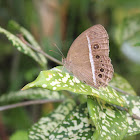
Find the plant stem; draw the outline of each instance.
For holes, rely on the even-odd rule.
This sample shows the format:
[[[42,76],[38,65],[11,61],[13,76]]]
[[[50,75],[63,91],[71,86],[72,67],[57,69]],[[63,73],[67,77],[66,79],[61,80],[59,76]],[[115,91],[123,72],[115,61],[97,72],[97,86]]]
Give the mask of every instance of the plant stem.
[[[28,46],[33,50],[44,55],[45,57],[56,63],[60,65],[62,65],[64,64],[60,61],[49,55],[42,50],[40,46],[40,49],[38,49],[33,46],[27,42],[21,34],[19,34],[17,35],[22,42]]]
[[[135,114],[133,114],[130,116],[134,119],[140,120],[140,117]],[[125,111],[129,113],[130,114],[128,109],[126,108],[125,107]]]
[[[117,91],[122,93],[126,95],[130,95],[130,93],[124,91],[118,88],[111,85],[108,85]]]
[[[55,98],[55,100],[53,99],[51,100],[45,99],[43,100],[37,100],[27,101],[19,103],[13,104],[2,106],[0,107],[0,111],[2,111],[14,108],[19,107],[31,105],[38,104],[42,104],[52,102],[61,102],[64,100],[60,99],[56,100]]]

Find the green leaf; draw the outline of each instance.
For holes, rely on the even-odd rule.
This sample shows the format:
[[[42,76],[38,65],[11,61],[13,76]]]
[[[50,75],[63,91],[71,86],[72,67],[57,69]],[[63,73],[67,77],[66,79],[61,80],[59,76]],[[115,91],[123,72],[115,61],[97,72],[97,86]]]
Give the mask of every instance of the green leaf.
[[[36,61],[42,66],[45,67],[46,63],[43,58],[43,62],[42,59],[41,57],[40,59],[40,55],[39,55],[31,49],[26,45],[17,37],[8,31],[4,29],[1,27],[0,28],[0,33],[4,34],[8,39],[8,40],[12,42],[13,46],[14,46],[18,49],[17,50],[31,57]]]
[[[29,131],[29,139],[32,140],[38,139],[42,140],[46,140],[50,135],[52,131],[54,131],[55,128],[60,124],[61,124],[64,119],[65,119],[66,115],[68,115],[75,106],[75,102],[72,100],[69,99],[67,100],[63,103],[54,111],[50,114],[48,116],[44,117],[41,118],[38,123],[34,124],[30,130]]]
[[[78,106],[72,110],[70,114],[66,116],[66,117],[63,121],[58,127],[54,129],[54,131],[50,134],[49,139],[65,139],[63,138],[72,139],[80,140],[83,139],[91,139],[94,132],[95,128],[90,118],[89,117],[87,106],[87,104],[85,103],[83,104],[79,106]]]
[[[79,94],[89,95],[93,95],[94,96],[102,99],[110,103],[120,106],[127,106],[127,105],[123,99],[115,90],[108,86],[109,87],[104,88],[100,88],[99,90],[92,87],[81,82],[75,77],[71,76],[70,74],[66,72],[62,72],[61,67],[56,67],[56,68],[46,71],[41,71],[39,75],[36,80],[28,84],[24,87],[23,86],[23,90],[28,89],[33,87],[37,87],[46,88],[46,89],[59,91],[60,90],[66,90]]]
[[[110,85],[111,85],[124,91],[133,95],[136,95],[136,93],[132,87],[128,82],[128,81],[119,75],[115,73],[114,72],[113,78],[110,83]]]
[[[99,99],[95,99],[93,100],[95,101],[91,100],[91,105],[89,101],[88,104],[88,108],[90,104],[90,110],[94,114],[92,116],[92,120],[96,120],[96,125],[94,121],[94,125],[93,123],[89,117],[87,106],[86,104],[83,104],[79,106],[75,107],[75,103],[71,100],[67,100],[58,107],[57,109],[47,116],[40,119],[39,122],[33,125],[29,132],[29,136],[30,140],[38,139],[42,140],[51,139],[57,139],[66,138],[73,139],[71,138],[82,139],[91,139],[94,132],[94,138],[99,133],[95,132],[98,131],[98,129],[95,131],[95,126],[99,125],[103,125],[103,129],[107,124],[107,128],[112,131],[105,137],[109,137],[110,135],[115,139],[120,139],[125,136],[126,137],[132,135],[138,134],[139,132],[140,131],[135,131],[139,129],[135,127],[138,122],[136,119],[132,119],[128,114],[128,112],[126,117],[126,112],[118,109],[114,107],[107,104],[103,105],[97,103],[101,101]],[[129,124],[128,133],[124,127],[126,123]],[[92,109],[98,111],[94,113],[92,111]],[[116,125],[120,128],[118,132],[117,129]],[[121,136],[116,135],[119,131]],[[102,130],[101,128],[101,131],[104,135],[104,129]],[[103,116],[102,123],[101,122],[101,116]],[[132,124],[133,120],[136,123]],[[124,129],[121,132],[120,131],[120,129]],[[103,100],[101,103],[105,103]],[[117,118],[114,118],[114,114],[115,116]],[[116,124],[120,124],[120,126],[119,126]],[[113,137],[112,134],[116,136]],[[98,113],[99,110],[100,114]],[[103,117],[108,116],[105,118]],[[98,120],[99,123],[97,123]],[[91,106],[94,105],[96,106]],[[127,122],[128,119],[128,123]]]
[[[129,110],[130,114],[128,112],[127,115],[127,119],[129,124],[128,131],[126,136],[130,136],[135,135],[140,133],[140,120],[136,119],[134,119],[133,120],[132,115],[137,115],[140,119],[140,98],[139,96],[127,95],[123,95],[121,96],[125,99],[129,106]]]
[[[127,103],[129,107],[129,113],[127,113],[127,119],[129,124],[128,131],[126,136],[130,136],[135,135],[139,133],[140,133],[140,120],[136,119],[134,119],[133,120],[132,115],[138,115],[136,116],[140,117],[140,97],[138,96],[133,96],[137,94],[135,92],[134,90],[128,82],[123,78],[117,74],[114,74],[114,76],[110,84],[116,87],[125,91],[126,92],[132,94],[130,95],[125,95],[121,93],[120,94],[124,99]]]
[[[46,99],[51,100],[49,99],[53,100],[52,99],[54,100],[65,99],[65,96],[60,93],[55,91],[51,91],[46,89],[31,89],[23,91],[11,92],[7,94],[3,94],[5,95],[0,96],[0,105],[2,105],[6,104],[20,101],[26,99],[30,100],[41,99]]]
[[[24,35],[29,42],[35,47],[33,48],[41,49],[41,48],[35,39],[28,30],[27,30],[23,27],[19,25],[19,24],[12,20],[9,22],[10,27],[11,25],[13,29],[14,27],[14,30],[20,31],[22,34],[23,35]],[[36,53],[36,56],[37,54],[39,59],[40,57],[40,60],[44,66],[45,67],[47,62],[45,57],[40,53]]]
[[[91,139],[98,140],[104,140],[108,139],[113,140],[111,139],[116,139],[120,140],[124,138],[125,134],[126,134],[128,129],[128,125],[126,113],[125,111],[122,111],[108,104],[104,101],[100,99],[96,98],[95,98],[92,96],[88,96],[88,101],[87,99],[89,113],[95,125],[96,129],[95,133],[93,134],[93,138]]]

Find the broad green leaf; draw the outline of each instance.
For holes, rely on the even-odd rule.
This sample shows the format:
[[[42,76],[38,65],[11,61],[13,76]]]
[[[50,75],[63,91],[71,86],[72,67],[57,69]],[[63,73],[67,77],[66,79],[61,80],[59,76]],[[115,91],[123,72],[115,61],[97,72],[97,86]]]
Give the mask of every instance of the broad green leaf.
[[[132,118],[132,114],[134,115],[138,115],[136,116],[140,117],[140,97],[138,96],[133,96],[137,94],[135,92],[129,83],[123,78],[117,74],[114,74],[113,80],[112,80],[110,84],[116,87],[125,91],[126,92],[132,94],[130,95],[125,95],[121,93],[120,94],[124,99],[127,103],[129,107],[129,111],[130,113],[131,114],[127,113],[127,119],[129,124],[128,131],[126,136],[130,136],[140,133],[140,120],[136,119],[134,119]]]
[[[8,39],[8,40],[12,42],[13,46],[15,46],[18,50],[19,51],[31,57],[36,61],[42,66],[45,67],[46,63],[43,58],[43,62],[42,60],[38,54],[31,49],[26,45],[17,37],[8,31],[4,29],[1,27],[0,28],[0,33],[4,34]]]
[[[66,103],[72,102],[74,101],[70,100],[67,100],[66,102],[61,104],[58,108],[58,109],[53,112],[49,115],[40,119],[39,122],[33,125],[29,132],[29,136],[30,140],[37,139],[43,140],[50,139],[61,139],[61,137],[70,139],[74,138],[78,139],[91,139],[92,136],[95,130],[94,131],[95,126],[94,125],[89,117],[87,108],[86,104],[83,104],[75,108],[75,104],[72,105],[74,106],[70,106],[71,103],[69,105]],[[111,121],[111,117],[114,117],[114,112],[115,114],[115,115],[120,117],[120,113],[122,116],[121,120],[125,118],[122,117],[126,114],[126,112],[117,109],[109,105],[104,106],[97,104],[99,107],[96,106],[94,109],[101,112],[99,118],[100,119],[101,115],[104,119],[108,119],[106,121],[102,120],[103,124],[108,126],[110,122],[112,127],[116,125],[119,120],[118,124],[123,125],[122,130],[123,128],[123,130],[120,134],[124,135],[124,128],[125,122],[126,124],[126,117],[125,120],[120,124],[120,119],[120,118],[112,118],[116,121]],[[137,127],[136,129],[136,123],[139,123],[136,119],[132,119],[128,113],[127,114],[127,116],[128,122],[130,126],[129,125],[128,131],[125,137],[132,135],[138,134],[139,132]],[[115,127],[109,129],[114,135],[118,133],[116,132],[111,130],[116,129],[118,129]],[[103,108],[104,109],[105,108],[106,113],[100,111],[100,107]],[[93,102],[93,100],[92,99],[92,104],[96,104],[98,99]],[[69,111],[66,111],[67,107],[71,107]],[[94,115],[96,115],[95,119],[99,119],[97,117],[98,117],[95,112]],[[109,122],[107,122],[108,120],[109,116],[111,116]],[[116,136],[116,140],[120,137]],[[111,110],[112,107],[115,110]],[[106,115],[108,117],[104,118]],[[134,124],[131,122],[135,122]],[[96,133],[93,135],[97,135]],[[105,128],[104,125],[103,128]],[[138,128],[138,124],[137,125]]]
[[[13,29],[14,28],[16,30],[21,32],[23,36],[24,35],[28,41],[32,44],[34,48],[41,49],[41,48],[35,39],[28,30],[27,30],[23,27],[19,25],[19,24],[12,20],[9,22],[10,27],[11,25]],[[41,60],[43,65],[44,63],[44,68],[47,62],[46,59],[42,54],[38,53],[35,54],[38,55],[39,59],[40,57],[40,62]]]
[[[104,88],[100,88],[99,90],[85,84],[81,82],[75,77],[71,76],[70,74],[66,72],[62,72],[61,67],[56,67],[56,68],[46,71],[41,71],[39,75],[36,80],[26,85],[23,89],[23,90],[28,89],[33,87],[37,87],[46,88],[46,89],[59,91],[60,90],[66,90],[79,94],[89,95],[93,95],[94,96],[102,99],[110,103],[120,106],[127,106],[125,102],[122,98],[115,90],[108,86],[109,87]]]
[[[130,114],[128,112],[127,114],[127,118],[129,125],[128,129],[127,136],[130,136],[135,135],[140,133],[140,120],[132,118],[132,115],[137,115],[140,119],[140,98],[139,96],[127,95],[123,95],[121,96],[125,99],[129,106],[129,110]]]
[[[0,96],[0,105],[11,103],[20,101],[26,99],[30,100],[41,99],[46,99],[51,100],[49,99],[53,100],[52,99],[54,100],[65,99],[65,96],[60,93],[55,91],[51,91],[46,89],[31,89],[23,91],[11,92],[7,94],[3,94],[5,95]]]
[[[93,138],[91,139],[98,140],[110,140],[115,139],[119,140],[123,139],[126,134],[128,129],[128,125],[126,113],[125,111],[122,111],[108,104],[104,101],[98,98],[96,98],[92,96],[88,96],[88,101],[87,99],[89,113],[95,125],[96,129],[95,133],[93,134]]]
[[[95,128],[93,124],[93,123],[89,117],[88,109],[87,108],[87,104],[85,103],[81,105],[76,107],[76,108],[71,111],[69,115],[67,115],[65,119],[58,127],[54,129],[54,131],[50,134],[49,139],[55,139],[55,140],[67,138],[68,139],[82,140],[83,139],[90,139],[88,140],[92,139],[92,136],[94,132]]]
[[[110,83],[110,85],[111,85],[124,91],[133,95],[137,95],[136,94],[133,88],[132,87],[128,82],[128,81],[119,75],[115,73],[114,72],[113,78]]]
[[[59,105],[57,109],[47,116],[46,117],[42,117],[39,121],[38,123],[34,124],[30,130],[29,131],[29,139],[32,140],[41,139],[39,140],[44,140],[48,139],[48,138],[50,135],[52,131],[54,131],[55,128],[60,124],[61,124],[64,119],[65,119],[66,115],[68,115],[75,106],[76,105],[74,101],[69,99],[67,100],[60,105]]]

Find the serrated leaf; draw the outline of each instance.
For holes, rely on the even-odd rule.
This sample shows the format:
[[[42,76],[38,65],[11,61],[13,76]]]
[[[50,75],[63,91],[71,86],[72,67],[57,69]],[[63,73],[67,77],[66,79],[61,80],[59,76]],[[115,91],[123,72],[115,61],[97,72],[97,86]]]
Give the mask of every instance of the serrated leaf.
[[[85,103],[81,105],[76,107],[76,108],[72,110],[70,114],[66,116],[65,120],[56,128],[55,127],[54,131],[50,134],[49,139],[53,139],[57,140],[66,138],[69,139],[73,139],[77,140],[86,139],[84,140],[88,139],[90,140],[92,137],[93,133],[95,129],[91,120],[89,117],[87,106],[87,104]]]
[[[136,95],[136,93],[132,87],[128,82],[128,81],[119,75],[115,73],[114,72],[113,78],[110,83],[110,85],[111,85],[124,91],[133,95]]]
[[[0,28],[0,33],[4,34],[8,39],[8,40],[12,42],[13,46],[17,48],[17,50],[31,57],[42,66],[44,67],[46,64],[45,62],[44,64],[44,60],[43,62],[39,56],[38,56],[36,52],[35,52],[27,46],[17,37],[8,31],[4,29],[1,27]]]
[[[59,91],[60,90],[66,90],[79,94],[89,95],[93,95],[94,96],[102,99],[110,103],[120,106],[127,106],[127,105],[120,95],[113,89],[110,87],[109,86],[105,88],[100,88],[99,90],[92,87],[83,83],[80,81],[75,77],[66,72],[62,72],[62,67],[57,67],[51,70],[45,71],[41,71],[39,75],[36,80],[26,85],[23,89],[24,90],[29,88],[36,87],[46,88],[46,89]]]
[[[52,131],[54,131],[55,128],[60,124],[61,124],[64,119],[65,119],[66,115],[68,115],[75,106],[76,105],[74,101],[69,99],[67,100],[60,105],[59,105],[57,109],[47,116],[46,117],[42,117],[39,121],[39,122],[33,125],[32,127],[29,131],[29,139],[32,140],[41,139],[39,140],[44,140],[48,139],[48,138],[50,135]]]
[[[128,129],[128,125],[126,113],[125,111],[122,111],[108,104],[104,101],[100,99],[96,98],[95,98],[92,96],[88,96],[88,101],[87,99],[89,113],[95,125],[96,129],[95,133],[93,134],[93,138],[91,139],[98,140],[110,140],[115,139],[119,140],[123,139],[126,134]]]
[[[9,22],[10,27],[11,25],[13,29],[14,27],[14,30],[20,31],[26,38],[34,47],[34,48],[41,49],[39,45],[35,39],[28,30],[27,30],[23,27],[19,25],[19,24],[12,20]],[[47,62],[45,57],[40,53],[37,53],[36,51],[36,56],[37,54],[40,59],[41,62],[42,60],[42,66],[43,64],[45,68]]]
[[[46,99],[50,100],[51,99],[56,100],[54,99],[58,100],[61,99],[65,99],[65,96],[64,95],[60,93],[55,91],[51,91],[46,89],[31,89],[23,91],[11,92],[7,94],[3,94],[5,95],[0,96],[0,105],[2,105],[6,104],[20,101],[26,99],[30,100],[41,99]]]

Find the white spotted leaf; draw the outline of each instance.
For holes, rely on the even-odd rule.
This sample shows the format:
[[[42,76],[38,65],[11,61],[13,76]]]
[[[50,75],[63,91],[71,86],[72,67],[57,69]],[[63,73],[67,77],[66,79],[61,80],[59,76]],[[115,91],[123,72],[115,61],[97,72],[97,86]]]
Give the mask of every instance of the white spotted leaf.
[[[0,33],[4,34],[8,39],[10,41],[11,41],[14,47],[18,49],[17,50],[31,57],[43,67],[47,66],[46,65],[46,62],[44,56],[43,56],[39,53],[37,53],[30,48],[26,45],[16,36],[8,31],[1,27],[0,28]]]
[[[93,135],[93,138],[91,139],[98,140],[109,140],[116,139],[120,140],[123,139],[127,132],[128,128],[128,124],[127,119],[126,112],[118,109],[108,104],[104,101],[98,98],[96,98],[92,96],[88,96],[88,101],[87,99],[89,113],[95,125],[96,129]]]
[[[67,115],[63,121],[58,127],[54,129],[54,131],[50,134],[49,139],[53,139],[57,140],[65,138],[70,139],[80,140],[84,139],[91,140],[94,132],[95,128],[91,119],[90,119],[86,103],[82,104],[83,105],[78,106],[72,110],[70,114]]]
[[[37,124],[36,122],[29,131],[29,140],[37,140],[35,139],[43,140],[47,140],[54,129],[61,124],[64,119],[65,119],[66,115],[68,115],[75,106],[76,105],[74,101],[70,99],[68,99],[60,105],[59,104],[58,108],[47,116],[42,117]]]
[[[90,118],[89,117],[88,111],[86,103],[83,104],[79,106],[75,106],[74,102],[71,100],[66,100],[65,102],[60,105],[57,109],[47,116],[40,119],[39,122],[33,125],[29,132],[29,139],[32,140],[37,139],[44,140],[49,139],[53,139],[57,140],[65,138],[70,139],[74,139],[78,140],[85,139],[91,139],[94,132],[95,128]],[[72,105],[72,106],[69,105],[73,104]]]
[[[89,95],[93,95],[94,96],[102,99],[109,103],[114,104],[120,106],[127,106],[127,105],[124,99],[113,89],[109,86],[105,88],[103,88],[97,89],[85,84],[80,81],[75,77],[66,72],[62,72],[62,67],[57,67],[47,71],[41,71],[39,75],[36,80],[26,85],[23,89],[24,90],[30,88],[37,87],[46,88],[46,89],[59,91],[60,90],[66,90],[79,94]]]
[[[133,116],[131,115],[136,116],[140,118],[140,98],[139,96],[129,95],[122,95],[122,96],[128,104],[129,106],[129,112],[131,113],[127,113],[127,118],[129,125],[128,129],[127,136],[130,136],[135,135],[140,133],[140,121],[139,119],[135,119],[131,117]]]
[[[131,95],[127,95],[120,93],[120,94],[124,99],[127,103],[129,108],[129,113],[127,113],[127,118],[129,125],[128,129],[127,136],[130,136],[135,135],[140,133],[140,120],[136,119],[134,119],[133,120],[132,115],[135,116],[135,115],[139,117],[140,119],[140,98],[139,96],[135,96],[136,94],[134,90],[128,82],[123,78],[117,74],[114,74],[113,80],[112,80],[110,84],[120,89],[121,89],[130,94]]]
[[[89,98],[88,101],[88,109],[86,104],[83,104],[79,106],[75,107],[75,103],[71,100],[67,100],[58,107],[57,109],[47,116],[40,119],[38,123],[35,123],[32,127],[29,132],[29,138],[30,140],[39,139],[41,140],[52,139],[58,140],[63,138],[72,139],[91,139],[102,138],[100,134],[98,133],[106,134],[105,139],[121,139],[124,137],[126,137],[140,133],[140,132],[136,131],[137,129],[135,124],[138,123],[136,119],[132,119],[131,117],[126,116],[126,112],[125,112],[107,104],[103,101],[104,102],[100,102],[100,100],[94,98],[94,100],[92,99],[90,104]],[[103,129],[99,129],[95,130],[95,126],[98,127],[96,126],[101,125]],[[93,120],[93,122],[90,120],[89,115],[88,111],[89,111],[91,116]],[[129,123],[128,130],[127,132],[127,127],[125,130],[125,125],[128,125]],[[120,127],[118,132],[116,126]],[[95,112],[91,112],[94,108]],[[104,103],[103,105],[98,103]],[[132,125],[132,122],[136,122],[134,123]],[[102,120],[100,119],[103,118]],[[128,124],[127,122],[128,119]],[[105,129],[105,133],[104,132]]]
[[[18,102],[26,99],[27,100],[34,100],[43,99],[47,100],[45,99],[52,100],[61,100],[65,99],[65,96],[63,94],[56,91],[51,91],[46,89],[42,89],[38,88],[39,89],[31,89],[23,91],[15,91],[5,94],[4,93],[1,97],[0,95],[0,105],[5,105],[5,104]]]
[[[21,26],[16,22],[12,20],[9,22],[9,25],[12,29],[13,30],[17,31],[21,33],[23,34],[21,35],[25,35],[23,36],[27,38],[26,39],[31,43],[29,44],[33,45],[33,47],[37,49],[41,49],[41,48],[38,43],[35,39],[30,32],[23,27]],[[45,68],[47,61],[45,57],[40,53],[35,52],[37,53],[36,54],[40,60],[40,61],[42,64],[40,65],[44,65]]]

